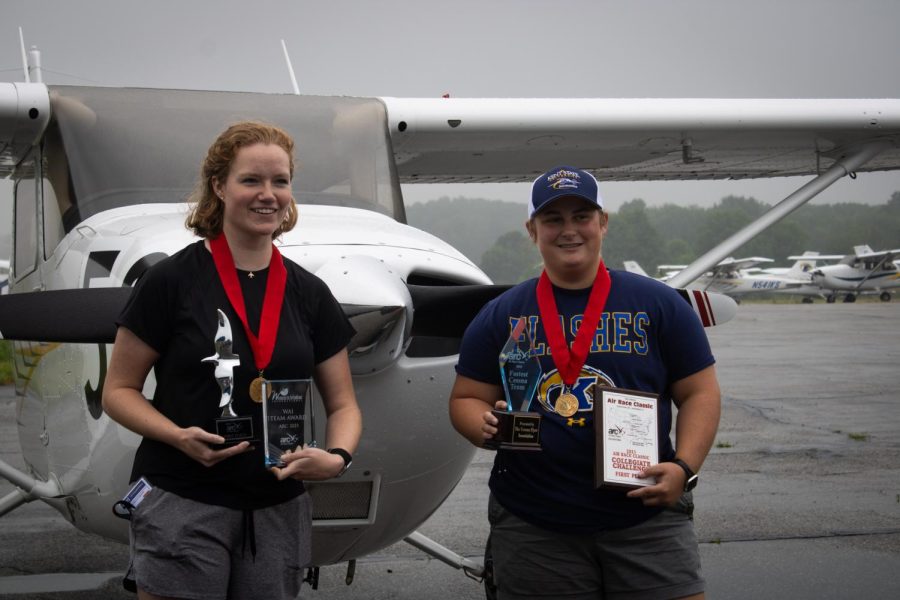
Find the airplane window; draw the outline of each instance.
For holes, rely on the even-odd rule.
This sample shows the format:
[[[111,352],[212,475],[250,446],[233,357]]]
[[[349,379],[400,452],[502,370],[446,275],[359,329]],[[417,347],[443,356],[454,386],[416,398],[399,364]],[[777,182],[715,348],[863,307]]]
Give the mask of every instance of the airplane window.
[[[44,258],[49,257],[63,238],[80,220],[74,189],[58,124],[53,120],[45,133],[42,148],[42,204],[44,239]]]
[[[65,155],[71,178],[71,190],[66,190],[61,173],[58,182],[50,178],[65,221],[60,192],[64,189],[76,222],[101,211],[134,204],[183,202],[190,194],[198,177],[199,167],[210,142],[229,124],[247,118],[273,123],[287,130],[295,139],[296,166],[293,187],[298,202],[350,206],[376,211],[405,222],[399,184],[394,170],[385,107],[378,99],[144,89],[84,88],[73,86],[51,86],[51,100]]]
[[[43,245],[44,259],[48,258],[62,240],[66,232],[63,225],[63,221],[58,200],[55,189],[50,180],[46,178],[41,178],[41,185],[42,208],[44,241]]]
[[[36,269],[37,233],[36,221],[37,207],[37,192],[34,168],[33,154],[20,164],[15,175],[18,179],[14,188],[14,235],[13,272],[16,279],[20,279]]]

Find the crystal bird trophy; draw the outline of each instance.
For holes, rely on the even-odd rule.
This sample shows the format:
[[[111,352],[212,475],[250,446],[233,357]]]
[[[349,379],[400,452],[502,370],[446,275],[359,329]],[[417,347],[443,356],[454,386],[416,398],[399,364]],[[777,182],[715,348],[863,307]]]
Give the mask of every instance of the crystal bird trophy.
[[[233,353],[232,347],[233,343],[232,328],[226,315],[221,310],[217,308],[218,325],[214,340],[215,354],[200,361],[214,364],[215,368],[214,375],[221,391],[219,406],[222,410],[220,417],[215,419],[215,432],[225,439],[224,446],[233,445],[245,440],[250,441],[254,440],[252,416],[237,416],[232,407],[233,399],[232,395],[234,382],[233,368],[240,365],[239,356]]]
[[[535,355],[531,336],[526,327],[526,319],[520,318],[499,354],[499,364],[503,388],[507,407],[505,411],[499,410],[492,411],[498,420],[498,432],[484,443],[484,448],[511,450],[541,450],[540,439],[541,414],[529,411],[536,389],[542,375],[542,370],[539,359]]]

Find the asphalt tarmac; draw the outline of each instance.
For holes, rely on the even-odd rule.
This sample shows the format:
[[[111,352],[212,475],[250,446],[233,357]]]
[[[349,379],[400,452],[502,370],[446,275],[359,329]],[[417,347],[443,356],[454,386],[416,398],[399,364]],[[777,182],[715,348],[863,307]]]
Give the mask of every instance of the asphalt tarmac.
[[[742,305],[734,321],[709,330],[723,393],[723,416],[715,446],[706,462],[695,495],[696,523],[709,598],[900,599],[900,303]],[[0,519],[0,597],[20,600],[135,599],[121,590],[118,579],[128,560],[125,547],[73,529],[57,512],[40,503],[29,503]],[[306,588],[302,597],[313,600],[483,598],[482,587],[459,571],[426,556],[406,543],[399,543],[358,561],[353,585],[345,585],[346,564],[322,568],[318,591]],[[481,450],[456,490],[419,531],[468,558],[480,560],[486,533],[487,480],[493,455]],[[0,387],[0,459],[21,467],[14,422],[15,404],[11,387]],[[0,497],[12,489],[8,483],[0,481]]]

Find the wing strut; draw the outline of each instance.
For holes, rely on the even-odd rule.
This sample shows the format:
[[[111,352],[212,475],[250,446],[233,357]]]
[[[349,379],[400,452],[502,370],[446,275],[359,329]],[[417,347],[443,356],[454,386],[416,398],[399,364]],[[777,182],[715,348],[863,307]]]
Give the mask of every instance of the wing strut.
[[[859,283],[856,288],[858,292],[867,281],[880,269],[891,256],[888,252],[882,258],[865,276]]]
[[[686,268],[675,275],[665,283],[673,287],[680,288],[685,287],[757,235],[773,225],[804,204],[842,177],[855,171],[879,153],[891,146],[890,142],[880,140],[863,145],[857,152],[839,160],[829,169],[809,182],[777,204],[755,221],[749,224],[698,258]]]
[[[26,474],[0,459],[0,476],[12,483],[17,488],[0,500],[0,517],[24,503],[34,500],[59,497],[63,495],[61,487],[53,476],[47,481],[40,481]]]
[[[443,562],[455,568],[460,569],[468,576],[474,579],[479,580],[484,577],[484,566],[460,555],[439,544],[416,530],[403,539],[408,543]]]

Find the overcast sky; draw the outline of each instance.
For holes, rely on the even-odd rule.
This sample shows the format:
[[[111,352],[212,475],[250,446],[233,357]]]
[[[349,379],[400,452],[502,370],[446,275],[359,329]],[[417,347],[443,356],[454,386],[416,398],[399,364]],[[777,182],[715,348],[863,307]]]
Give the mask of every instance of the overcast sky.
[[[292,89],[279,42],[285,39],[302,93],[315,94],[433,97],[448,93],[456,97],[723,97],[900,98],[900,34],[900,3],[896,0],[454,0],[446,3],[421,0],[217,0],[157,0],[136,2],[127,0],[0,0],[0,81],[23,81],[17,27],[23,27],[26,45],[40,48],[46,83],[232,90],[289,93]],[[669,203],[709,205],[728,194],[752,196],[773,204],[803,185],[804,178],[731,182],[603,183],[601,190],[611,210],[637,196],[653,204]],[[854,181],[844,178],[813,201],[883,203],[900,187],[900,172],[861,175]],[[497,184],[477,186],[404,186],[407,202],[461,195],[525,201],[528,184]]]

